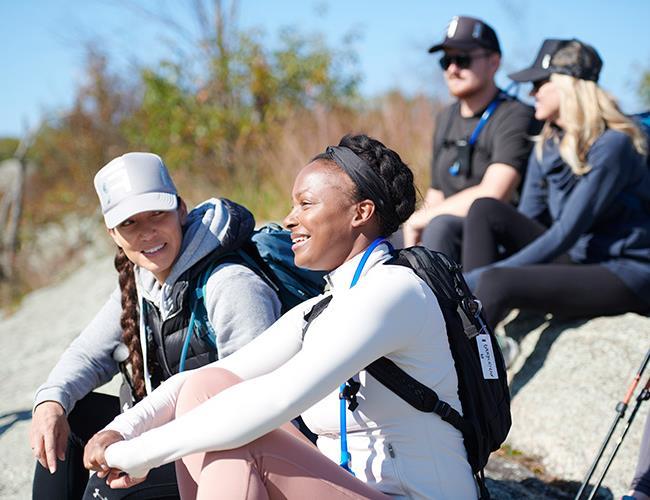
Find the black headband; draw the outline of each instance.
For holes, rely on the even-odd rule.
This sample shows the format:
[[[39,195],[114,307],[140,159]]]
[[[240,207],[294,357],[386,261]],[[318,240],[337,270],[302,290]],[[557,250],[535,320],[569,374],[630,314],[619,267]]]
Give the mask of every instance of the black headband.
[[[387,191],[384,181],[367,163],[349,148],[340,146],[328,146],[326,152],[336,163],[352,180],[357,187],[361,196],[372,200],[376,204],[378,213],[380,217],[386,220],[391,220],[391,216],[395,211],[395,206]]]

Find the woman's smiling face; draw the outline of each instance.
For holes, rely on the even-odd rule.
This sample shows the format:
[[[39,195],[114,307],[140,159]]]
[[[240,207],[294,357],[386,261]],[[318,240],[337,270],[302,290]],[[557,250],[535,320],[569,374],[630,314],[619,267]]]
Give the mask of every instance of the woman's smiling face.
[[[323,160],[316,160],[304,167],[297,176],[292,190],[293,208],[284,220],[284,224],[291,232],[296,265],[307,269],[330,271],[338,267],[351,257],[356,238],[354,221],[357,214],[358,203],[354,201],[355,186],[350,178],[336,165]]]
[[[177,209],[172,211],[152,211],[144,212],[131,216],[114,228],[108,230],[115,243],[124,251],[128,259],[136,265],[150,271],[156,278],[158,282],[163,283],[168,276],[175,261],[180,251],[182,240],[182,228],[187,216],[187,210],[185,204],[181,201]]]

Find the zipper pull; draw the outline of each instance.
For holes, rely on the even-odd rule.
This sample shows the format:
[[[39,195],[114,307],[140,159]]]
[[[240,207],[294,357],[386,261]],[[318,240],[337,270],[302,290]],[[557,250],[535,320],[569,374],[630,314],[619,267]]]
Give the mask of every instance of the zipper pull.
[[[391,458],[395,458],[395,454],[393,449],[392,444],[389,443],[387,448],[390,456]]]

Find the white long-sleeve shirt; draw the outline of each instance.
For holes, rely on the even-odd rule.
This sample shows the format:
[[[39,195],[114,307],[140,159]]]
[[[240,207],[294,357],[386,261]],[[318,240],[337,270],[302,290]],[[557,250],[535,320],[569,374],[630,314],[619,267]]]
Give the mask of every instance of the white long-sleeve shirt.
[[[212,364],[232,371],[245,381],[220,393],[178,419],[173,419],[176,398],[188,372],[174,376],[136,407],[120,416],[108,427],[121,433],[127,440],[111,445],[106,451],[107,464],[138,477],[152,468],[192,453],[235,448],[247,444],[300,414],[313,431],[319,434],[318,446],[325,455],[338,462],[340,457],[338,385],[360,372],[359,407],[347,417],[348,444],[352,457],[352,469],[358,478],[394,497],[450,499],[476,497],[476,490],[460,432],[434,414],[419,412],[361,370],[384,355],[411,375],[437,392],[440,398],[462,412],[457,393],[457,378],[448,343],[443,316],[433,292],[409,269],[399,266],[380,265],[390,257],[382,244],[369,257],[357,286],[350,290],[349,285],[362,255],[358,255],[328,275],[333,298],[329,306],[311,325],[303,343],[304,314],[322,297],[315,298],[291,310],[259,337],[229,357]]]

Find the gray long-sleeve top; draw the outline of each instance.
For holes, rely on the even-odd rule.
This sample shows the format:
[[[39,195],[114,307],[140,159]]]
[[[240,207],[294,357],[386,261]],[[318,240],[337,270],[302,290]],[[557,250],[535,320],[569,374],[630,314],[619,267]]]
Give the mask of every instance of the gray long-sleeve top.
[[[94,389],[110,380],[119,370],[111,355],[121,340],[122,330],[120,326],[121,306],[119,286],[91,321],[65,351],[44,383],[35,394],[34,407],[45,401],[58,401],[68,413],[80,399]],[[217,335],[217,347],[221,357],[227,356],[247,343],[266,329],[279,317],[281,305],[275,292],[251,270],[239,264],[225,263],[215,268],[206,285],[206,307],[209,319]],[[164,318],[168,310],[169,297],[167,293],[175,281],[188,269],[221,245],[226,246],[247,236],[254,223],[251,213],[234,203],[213,199],[205,202],[190,212],[184,231],[181,251],[166,282],[160,286],[148,270],[140,268],[135,269],[138,292],[157,304]]]

